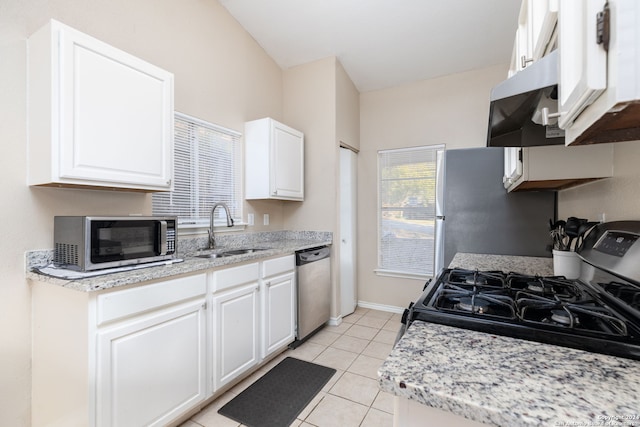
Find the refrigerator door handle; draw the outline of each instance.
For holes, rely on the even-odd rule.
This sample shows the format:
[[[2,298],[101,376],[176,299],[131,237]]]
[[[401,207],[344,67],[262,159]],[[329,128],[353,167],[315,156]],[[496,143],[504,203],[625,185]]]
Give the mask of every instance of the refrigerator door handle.
[[[436,152],[436,194],[434,232],[434,269],[433,273],[435,277],[444,267],[444,222],[445,218],[444,193],[445,178],[444,171],[445,163],[444,154],[444,150]]]

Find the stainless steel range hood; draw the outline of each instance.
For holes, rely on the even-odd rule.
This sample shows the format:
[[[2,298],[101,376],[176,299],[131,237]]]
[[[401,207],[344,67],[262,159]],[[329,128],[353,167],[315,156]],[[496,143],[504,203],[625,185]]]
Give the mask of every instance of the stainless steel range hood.
[[[493,88],[491,92],[487,147],[519,147],[553,145],[564,144],[563,133],[556,130],[548,132],[547,126],[542,125],[542,108],[547,107],[551,113],[555,113],[557,109],[557,96],[558,72],[557,51],[553,51],[523,70]]]

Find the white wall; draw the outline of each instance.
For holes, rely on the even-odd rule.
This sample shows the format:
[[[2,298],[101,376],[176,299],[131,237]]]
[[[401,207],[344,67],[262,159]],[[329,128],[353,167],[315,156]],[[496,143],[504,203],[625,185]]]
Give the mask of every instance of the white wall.
[[[424,284],[423,280],[401,279],[377,276],[373,271],[377,266],[377,150],[438,144],[445,144],[447,149],[485,146],[488,120],[489,96],[491,88],[506,78],[508,66],[504,65],[420,82],[395,88],[361,94],[360,99],[360,150],[358,163],[358,299],[365,302],[400,307],[405,307],[419,296]]]
[[[96,0],[88,2],[79,0],[2,0],[0,7],[0,145],[2,149],[0,164],[3,199],[0,232],[0,405],[0,425],[17,427],[30,425],[31,294],[24,272],[24,251],[53,248],[53,216],[60,215],[150,213],[150,195],[102,191],[29,188],[26,184],[26,53],[26,38],[49,19],[53,18],[175,73],[175,109],[180,111],[242,132],[244,121],[267,116],[282,119],[282,70],[215,0]],[[283,229],[282,202],[258,202],[246,207],[258,214],[271,213],[271,229]]]
[[[565,219],[571,216],[586,218],[593,221],[599,220],[601,214],[604,213],[606,221],[627,220],[640,220],[640,167],[640,140],[614,144],[614,176],[608,179],[594,182],[578,187],[559,192],[558,202],[559,206],[558,213],[560,219]]]

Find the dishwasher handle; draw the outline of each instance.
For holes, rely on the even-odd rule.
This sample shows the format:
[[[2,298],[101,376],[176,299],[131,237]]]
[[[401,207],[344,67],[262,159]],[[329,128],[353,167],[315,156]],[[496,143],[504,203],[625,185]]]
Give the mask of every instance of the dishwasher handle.
[[[314,248],[296,252],[296,265],[298,266],[318,261],[330,257],[330,248],[326,246],[322,247]]]

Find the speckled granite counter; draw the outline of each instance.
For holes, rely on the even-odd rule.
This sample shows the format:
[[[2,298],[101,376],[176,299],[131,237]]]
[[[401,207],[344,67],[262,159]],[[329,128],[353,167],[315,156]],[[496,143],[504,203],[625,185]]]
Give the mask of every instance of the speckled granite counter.
[[[397,396],[493,426],[557,426],[564,425],[587,426],[640,426],[640,361],[632,360],[441,325],[415,321],[395,347],[378,372],[380,388]],[[550,275],[551,259],[470,254],[457,254],[450,266],[473,269],[493,269],[544,275]]]
[[[457,253],[454,257],[449,266],[451,268],[461,268],[477,270],[501,270],[505,272],[516,272],[524,274],[535,275],[548,276],[553,274],[553,258],[535,257],[509,256],[463,253]]]
[[[292,254],[296,251],[331,244],[332,240],[332,233],[328,232],[286,232],[244,233],[232,236],[215,236],[220,249],[255,247],[264,248],[265,250],[247,254],[216,258],[204,259],[191,256],[199,249],[206,246],[207,238],[190,239],[179,242],[179,257],[185,261],[163,266],[145,268],[124,272],[107,274],[90,278],[74,280],[66,280],[44,275],[31,271],[31,267],[46,265],[52,262],[52,251],[47,250],[29,252],[26,256],[27,271],[26,275],[28,279],[52,284],[84,292],[90,292],[196,272],[208,270],[229,265],[268,258],[281,255]]]

